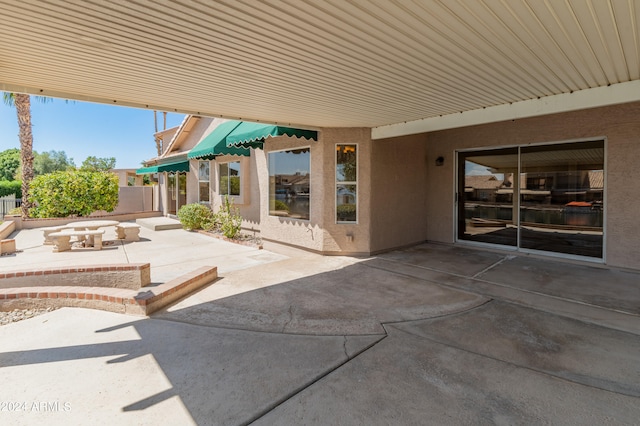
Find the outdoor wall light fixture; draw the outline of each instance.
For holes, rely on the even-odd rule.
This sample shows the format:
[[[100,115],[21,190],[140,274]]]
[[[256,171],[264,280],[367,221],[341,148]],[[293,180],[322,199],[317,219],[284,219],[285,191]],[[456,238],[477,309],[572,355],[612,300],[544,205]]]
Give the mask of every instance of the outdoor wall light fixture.
[[[436,158],[435,163],[436,166],[442,166],[444,163],[444,157],[442,156],[440,156]]]

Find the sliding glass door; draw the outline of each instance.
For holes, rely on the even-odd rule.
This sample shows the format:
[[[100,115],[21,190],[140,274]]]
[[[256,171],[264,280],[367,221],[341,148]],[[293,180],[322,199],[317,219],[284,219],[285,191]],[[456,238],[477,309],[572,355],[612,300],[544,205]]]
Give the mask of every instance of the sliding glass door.
[[[603,255],[604,145],[602,141],[527,147],[521,147],[521,176],[523,181],[520,192],[520,244],[522,248],[555,252],[599,258]]]
[[[167,202],[168,214],[177,214],[177,211],[184,205],[186,205],[187,193],[187,173],[171,172],[167,174]]]
[[[514,179],[518,174],[518,148],[513,148],[459,153],[458,224],[458,239],[510,246],[517,246],[517,198],[514,198]]]
[[[585,142],[529,146],[458,153],[458,239],[509,246],[527,250],[543,251],[595,258],[603,258],[604,210],[604,141]]]
[[[168,211],[167,209],[168,214],[173,214],[173,215],[177,214],[177,174],[172,172],[167,174],[167,205]]]

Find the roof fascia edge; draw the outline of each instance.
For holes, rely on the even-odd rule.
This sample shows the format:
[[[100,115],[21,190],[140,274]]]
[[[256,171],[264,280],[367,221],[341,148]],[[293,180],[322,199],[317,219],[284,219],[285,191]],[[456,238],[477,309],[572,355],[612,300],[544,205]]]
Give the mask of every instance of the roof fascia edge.
[[[51,98],[67,99],[77,101],[128,107],[149,110],[212,118],[221,118],[230,120],[247,121],[265,124],[271,124],[280,126],[306,129],[319,131],[327,126],[291,121],[284,120],[280,121],[266,119],[263,117],[240,115],[226,114],[222,114],[218,111],[213,111],[205,109],[199,110],[184,108],[176,108],[170,105],[152,104],[127,100],[114,100],[110,98],[57,90],[40,88],[35,86],[26,86],[19,84],[6,83],[0,81],[0,91],[15,93],[20,93]],[[363,125],[356,127],[366,127]]]
[[[163,157],[169,155],[174,146],[177,142],[182,136],[184,130],[188,122],[192,120],[199,120],[199,116],[191,115],[193,114],[187,114],[184,118],[167,146],[161,155]]]
[[[577,91],[570,93],[548,96],[536,99],[522,101],[452,114],[371,128],[371,135],[373,140],[423,133],[510,120],[553,114],[638,101],[640,100],[640,80],[633,81]]]

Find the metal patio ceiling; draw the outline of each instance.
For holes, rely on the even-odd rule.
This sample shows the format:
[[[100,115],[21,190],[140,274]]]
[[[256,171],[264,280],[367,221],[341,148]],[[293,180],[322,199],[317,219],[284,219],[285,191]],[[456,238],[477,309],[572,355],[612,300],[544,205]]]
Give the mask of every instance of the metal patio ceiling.
[[[579,108],[640,100],[640,0],[422,0],[321,1],[305,0],[152,1],[132,0],[122,1],[0,0],[0,90],[38,94],[196,114],[310,127],[374,127],[374,138]]]

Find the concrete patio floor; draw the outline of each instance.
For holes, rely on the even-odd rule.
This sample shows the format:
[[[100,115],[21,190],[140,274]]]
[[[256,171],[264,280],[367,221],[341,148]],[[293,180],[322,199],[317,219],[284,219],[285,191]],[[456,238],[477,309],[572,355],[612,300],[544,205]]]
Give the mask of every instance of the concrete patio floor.
[[[168,279],[177,269],[212,263],[220,268],[220,280],[147,319],[105,312],[68,307],[0,328],[0,402],[20,403],[0,410],[0,424],[297,424],[435,424],[637,424],[640,417],[640,274],[447,245],[427,244],[368,258],[324,257],[274,244],[261,251],[178,230],[156,232],[142,229],[143,242],[126,244],[107,252],[45,253],[28,231],[16,237],[21,254],[0,258],[0,269],[21,269],[19,263],[92,262],[152,262],[152,280]]]

